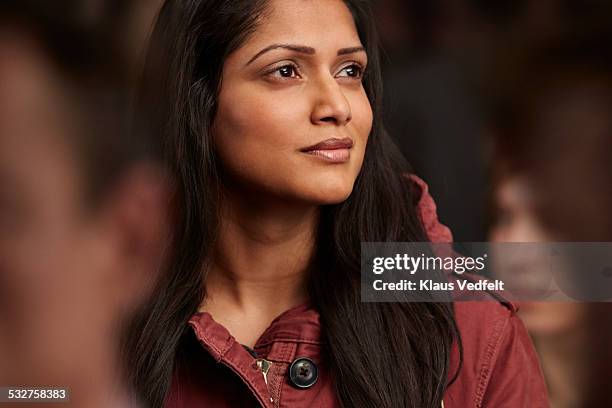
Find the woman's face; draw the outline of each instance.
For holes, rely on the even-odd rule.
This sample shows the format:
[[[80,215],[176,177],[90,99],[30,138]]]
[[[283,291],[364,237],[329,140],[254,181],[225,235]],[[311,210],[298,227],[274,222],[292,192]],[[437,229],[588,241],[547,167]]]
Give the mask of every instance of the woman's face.
[[[340,203],[349,196],[363,161],[367,141],[372,125],[372,110],[362,83],[362,76],[367,63],[367,57],[350,12],[342,0],[271,0],[258,28],[242,46],[228,57],[224,64],[217,113],[213,128],[216,149],[229,180],[228,188],[237,188],[270,195],[286,200],[318,204]]]

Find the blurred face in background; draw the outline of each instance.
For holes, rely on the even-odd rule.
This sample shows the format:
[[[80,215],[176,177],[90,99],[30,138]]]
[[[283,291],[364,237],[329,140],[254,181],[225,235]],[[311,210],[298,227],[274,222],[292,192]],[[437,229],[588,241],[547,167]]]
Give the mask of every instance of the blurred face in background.
[[[494,242],[535,243],[556,242],[563,239],[547,229],[541,221],[535,209],[538,198],[537,194],[532,187],[525,176],[516,175],[501,178],[496,187],[494,195],[495,204],[497,211],[494,223],[489,232],[489,241]],[[579,329],[584,320],[586,309],[583,305],[576,303],[548,302],[526,302],[522,302],[518,313],[531,333],[536,335],[555,336]],[[524,270],[514,272],[529,275],[538,274],[537,268],[548,266],[537,265],[524,260]],[[534,278],[525,275],[524,279]]]
[[[95,392],[108,394],[107,381],[117,377],[116,346],[118,342],[118,325],[145,297],[156,277],[164,246],[165,190],[157,172],[145,166],[135,166],[111,192],[93,206],[85,198],[87,179],[78,150],[75,146],[76,135],[74,115],[63,80],[32,39],[17,31],[1,31],[0,36],[0,362],[0,384],[70,386],[76,402],[80,397],[95,398]]]

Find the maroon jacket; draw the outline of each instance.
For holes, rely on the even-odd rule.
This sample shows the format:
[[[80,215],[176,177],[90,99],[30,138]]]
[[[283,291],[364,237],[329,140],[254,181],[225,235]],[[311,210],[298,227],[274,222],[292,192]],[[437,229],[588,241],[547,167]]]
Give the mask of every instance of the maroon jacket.
[[[305,303],[289,310],[277,317],[259,339],[253,350],[248,350],[236,341],[229,332],[206,312],[195,314],[189,323],[193,331],[185,346],[190,358],[188,364],[176,371],[166,406],[168,408],[189,407],[211,407],[215,408],[246,407],[330,408],[340,406],[334,391],[334,384],[322,352],[321,326],[318,312]],[[463,364],[457,379],[446,391],[443,402],[445,408],[489,407],[530,408],[549,407],[546,390],[537,358],[525,328],[515,314],[516,306],[507,302],[500,303],[492,298],[490,302],[455,302],[454,306],[463,346]],[[438,222],[435,205],[423,180],[413,177],[423,190],[417,209],[432,242],[450,242],[452,238],[449,229]],[[450,373],[454,373],[458,365],[459,356],[456,344],[452,351]],[[262,371],[267,371],[265,378]]]

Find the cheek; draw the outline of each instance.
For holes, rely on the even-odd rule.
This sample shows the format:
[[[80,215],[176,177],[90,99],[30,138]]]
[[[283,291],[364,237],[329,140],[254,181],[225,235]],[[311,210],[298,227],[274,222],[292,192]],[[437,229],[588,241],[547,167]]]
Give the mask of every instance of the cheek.
[[[373,112],[368,98],[364,90],[351,102],[351,110],[353,118],[352,120],[357,131],[358,136],[366,141],[371,131],[373,123]]]
[[[357,151],[360,155],[360,159],[358,162],[360,168],[365,152],[366,145],[373,126],[373,114],[371,106],[366,94],[364,90],[351,101],[352,124],[355,130],[353,133],[358,143],[357,147],[358,147]]]
[[[255,184],[267,184],[270,189],[295,176],[298,149],[304,146],[304,136],[308,137],[309,112],[305,102],[297,98],[290,98],[281,91],[273,94],[251,89],[246,86],[242,89],[229,89],[220,93],[219,106],[212,131],[214,140],[215,149],[226,172]]]
[[[235,161],[243,161],[248,153],[257,152],[264,153],[266,157],[279,153],[293,152],[321,138],[321,134],[329,134],[313,128],[310,119],[312,109],[307,98],[289,91],[277,91],[272,94],[263,92],[255,87],[244,86],[231,88],[223,91],[219,98],[219,106],[213,129],[215,146],[223,161],[228,165]],[[359,145],[365,146],[372,127],[373,113],[365,91],[348,92],[345,96],[351,107],[352,119],[349,125],[351,135]]]
[[[273,144],[281,149],[285,146],[294,146],[299,139],[297,126],[309,118],[308,106],[302,99],[293,97],[288,93],[282,91],[273,93],[263,92],[255,87],[247,86],[237,86],[223,91],[219,98],[219,106],[213,129],[216,146],[220,151],[232,146],[239,146],[243,148]]]

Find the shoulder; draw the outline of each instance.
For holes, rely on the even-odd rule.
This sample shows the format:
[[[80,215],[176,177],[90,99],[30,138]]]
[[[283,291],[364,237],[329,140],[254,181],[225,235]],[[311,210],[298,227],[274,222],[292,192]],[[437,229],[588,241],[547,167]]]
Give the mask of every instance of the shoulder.
[[[415,174],[409,174],[405,176],[416,186],[417,190],[418,198],[416,207],[416,211],[427,235],[432,242],[452,242],[453,240],[452,234],[450,229],[439,221],[437,213],[437,207],[434,200],[429,191],[429,188],[426,182]]]
[[[450,406],[476,406],[548,407],[546,389],[538,359],[528,334],[522,322],[516,315],[516,306],[501,302],[491,295],[491,298],[478,301],[454,302],[455,317],[461,338],[462,363],[459,369],[459,347],[455,344],[451,356],[451,376],[459,370],[457,379],[449,388],[445,397]]]
[[[538,359],[528,334],[523,324],[516,314],[518,305],[505,299],[496,292],[486,292],[476,301],[461,301],[461,295],[453,305],[461,342],[454,344],[451,356],[450,377],[458,373],[456,380],[447,390],[444,400],[447,407],[462,406],[478,407],[487,406],[536,407],[548,407],[546,389]],[[418,189],[417,213],[431,242],[453,242],[452,234],[449,228],[442,224],[438,218],[436,205],[425,181],[415,175],[407,175]],[[461,278],[477,281],[479,276],[464,274]],[[460,368],[460,346],[463,361]]]

